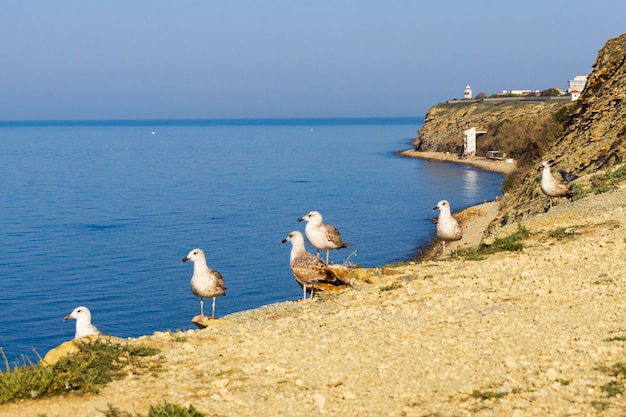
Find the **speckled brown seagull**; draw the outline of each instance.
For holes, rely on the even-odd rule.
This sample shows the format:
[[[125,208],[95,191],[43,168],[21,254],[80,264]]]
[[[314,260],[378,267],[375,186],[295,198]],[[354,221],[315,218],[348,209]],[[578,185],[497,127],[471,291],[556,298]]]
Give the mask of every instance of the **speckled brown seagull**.
[[[311,294],[310,298],[313,298],[313,290],[318,288],[319,284],[329,284],[338,286],[346,284],[337,277],[324,261],[317,257],[306,251],[303,234],[298,231],[292,231],[281,243],[292,242],[292,248],[290,254],[290,266],[295,279],[303,287],[303,301],[307,300],[306,294],[308,289]]]
[[[190,284],[192,293],[196,296],[200,298],[200,320],[204,320],[205,316],[203,310],[204,298],[213,298],[211,318],[215,318],[215,306],[217,297],[225,295],[225,289],[223,278],[220,272],[210,269],[207,265],[204,252],[200,249],[195,248],[186,257],[182,259],[183,263],[191,260],[194,264],[194,270]]]
[[[298,219],[298,221],[306,221],[305,232],[306,237],[309,242],[317,251],[317,256],[320,257],[320,250],[326,250],[326,262],[328,265],[329,259],[329,250],[341,249],[349,246],[353,246],[353,244],[343,242],[339,231],[332,225],[323,223],[323,216],[317,211],[312,211]]]
[[[448,242],[460,240],[462,237],[462,230],[460,225],[456,219],[451,214],[450,203],[446,200],[442,200],[437,203],[433,210],[439,209],[440,211],[438,218],[436,230],[436,237],[442,241],[442,255],[445,255],[445,243]]]
[[[550,167],[550,163],[547,161],[542,161],[541,165],[542,167],[542,177],[540,186],[543,193],[548,196],[550,201],[550,205],[552,205],[552,197],[571,197],[572,195],[568,185],[563,181],[554,177],[551,172]]]

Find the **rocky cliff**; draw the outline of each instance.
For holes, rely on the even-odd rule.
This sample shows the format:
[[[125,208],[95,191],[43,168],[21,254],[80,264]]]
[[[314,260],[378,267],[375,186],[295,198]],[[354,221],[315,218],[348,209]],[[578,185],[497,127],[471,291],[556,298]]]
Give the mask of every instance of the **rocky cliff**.
[[[626,156],[626,34],[608,41],[599,52],[584,90],[573,108],[568,122],[562,135],[547,151],[541,158],[551,163],[553,173],[562,168],[579,176],[589,175],[601,170],[609,170],[616,165],[623,163]],[[509,223],[533,213],[545,211],[545,199],[539,187],[541,174],[537,160],[537,169],[528,171],[521,184],[509,195],[505,197],[503,210],[496,222],[503,224]]]
[[[486,154],[486,147],[496,150],[503,150],[518,161],[521,168],[510,182],[503,201],[501,212],[490,229],[510,223],[534,213],[547,211],[546,200],[539,187],[541,173],[539,169],[542,160],[549,160],[554,173],[562,169],[582,177],[587,176],[585,180],[588,184],[590,174],[609,169],[625,161],[626,149],[626,34],[608,41],[599,52],[586,86],[577,102],[531,101],[475,102],[468,103],[440,104],[432,107],[427,113],[424,124],[413,144],[418,151],[429,151],[458,153],[462,150],[464,130],[474,127],[487,133],[477,139],[478,154]],[[573,188],[581,185],[574,183]],[[537,128],[542,123],[544,128]]]
[[[412,142],[417,151],[428,152],[444,152],[459,153],[463,146],[463,132],[468,129],[474,127],[479,131],[485,131],[491,134],[495,131],[500,123],[505,120],[513,121],[533,117],[539,118],[554,114],[559,108],[572,104],[568,102],[540,101],[464,102],[460,101],[449,104],[440,104],[434,106],[427,112],[423,126],[418,133],[418,138]],[[478,139],[477,147],[481,146],[482,139]]]

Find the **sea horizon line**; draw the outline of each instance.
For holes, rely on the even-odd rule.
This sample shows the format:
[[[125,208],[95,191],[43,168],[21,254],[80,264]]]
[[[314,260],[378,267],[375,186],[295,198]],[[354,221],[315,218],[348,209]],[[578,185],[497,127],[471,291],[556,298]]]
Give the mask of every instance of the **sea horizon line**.
[[[187,118],[139,119],[86,119],[32,120],[0,120],[0,127],[75,126],[167,126],[214,125],[253,126],[290,125],[296,126],[303,125],[334,125],[367,124],[392,124],[423,123],[425,117],[417,116],[362,116],[357,117],[289,117],[281,118],[277,117],[259,118]]]

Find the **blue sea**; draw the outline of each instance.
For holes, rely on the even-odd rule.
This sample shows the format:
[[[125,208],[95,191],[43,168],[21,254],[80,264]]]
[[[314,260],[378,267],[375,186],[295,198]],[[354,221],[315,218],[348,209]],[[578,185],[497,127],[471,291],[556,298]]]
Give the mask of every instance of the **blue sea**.
[[[216,316],[299,298],[302,294],[289,269],[290,244],[280,244],[290,231],[305,229],[296,219],[315,209],[323,214],[324,221],[338,227],[344,240],[355,246],[330,253],[331,263],[349,262],[369,268],[410,259],[434,238],[433,207],[440,199],[448,199],[454,211],[494,198],[500,193],[502,175],[461,165],[398,157],[393,152],[409,149],[423,118],[371,118],[363,119],[185,120],[61,122],[0,122],[0,194],[0,345],[10,361],[21,361],[23,354],[35,360],[57,345],[73,338],[75,322],[62,319],[80,304],[91,309],[93,323],[107,334],[123,337],[134,337],[159,331],[195,328],[189,320],[199,312],[199,301],[188,289],[193,267],[181,261],[193,247],[204,249],[209,266],[223,273],[228,295],[217,299]]]

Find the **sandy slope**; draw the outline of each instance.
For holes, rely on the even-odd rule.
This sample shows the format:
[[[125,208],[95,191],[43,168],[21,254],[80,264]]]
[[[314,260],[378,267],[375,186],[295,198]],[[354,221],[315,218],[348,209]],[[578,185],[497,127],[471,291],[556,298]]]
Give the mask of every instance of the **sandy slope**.
[[[324,415],[347,416],[465,416],[626,415],[626,400],[621,396],[609,397],[603,387],[621,382],[609,369],[616,362],[626,362],[626,299],[624,292],[626,281],[626,187],[618,191],[590,197],[571,203],[563,203],[523,223],[532,234],[522,252],[493,254],[480,261],[438,260],[350,272],[355,287],[334,295],[325,295],[309,303],[285,302],[227,316],[203,330],[158,334],[133,341],[162,349],[162,358],[152,358],[163,366],[156,375],[137,369],[126,378],[112,383],[97,395],[62,397],[0,405],[0,416],[100,416],[109,403],[127,411],[146,414],[149,406],[163,401],[194,406],[212,416],[301,416]]]

